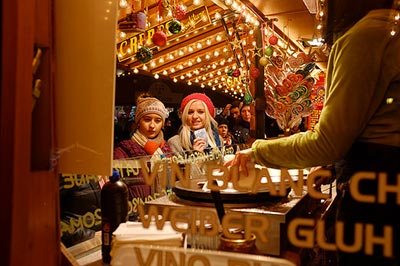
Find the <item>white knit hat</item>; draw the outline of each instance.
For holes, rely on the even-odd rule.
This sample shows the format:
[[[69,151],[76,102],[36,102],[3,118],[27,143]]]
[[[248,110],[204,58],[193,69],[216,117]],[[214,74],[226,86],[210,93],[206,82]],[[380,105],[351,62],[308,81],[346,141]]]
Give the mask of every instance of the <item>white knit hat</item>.
[[[159,100],[153,97],[145,97],[143,98],[139,98],[137,104],[135,114],[135,122],[138,123],[141,118],[145,115],[150,114],[156,114],[161,116],[164,120],[167,118],[169,114],[163,103]]]

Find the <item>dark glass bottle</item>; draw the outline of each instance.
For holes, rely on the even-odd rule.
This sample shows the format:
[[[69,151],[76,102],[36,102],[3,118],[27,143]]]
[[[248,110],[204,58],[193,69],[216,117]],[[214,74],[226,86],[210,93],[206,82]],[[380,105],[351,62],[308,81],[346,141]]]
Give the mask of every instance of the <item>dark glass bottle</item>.
[[[119,224],[127,221],[128,217],[128,189],[125,183],[120,180],[120,176],[118,171],[114,170],[112,175],[107,183],[102,187],[101,194],[101,205],[102,227],[102,258],[104,263],[110,263],[111,259],[110,254],[111,249],[112,235],[114,231],[118,228]]]

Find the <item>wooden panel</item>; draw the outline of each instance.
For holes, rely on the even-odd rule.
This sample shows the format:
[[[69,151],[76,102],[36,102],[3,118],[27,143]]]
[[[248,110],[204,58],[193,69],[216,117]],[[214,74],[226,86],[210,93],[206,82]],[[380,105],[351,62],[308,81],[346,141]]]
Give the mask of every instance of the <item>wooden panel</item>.
[[[96,1],[62,0],[55,2],[55,32],[56,66],[56,117],[57,153],[60,173],[76,173],[106,175],[111,175],[113,140],[113,121],[114,106],[116,54],[115,47],[117,1]]]
[[[3,229],[2,240],[3,245],[0,251],[1,265],[57,265],[59,260],[59,223],[57,214],[58,208],[58,183],[54,171],[43,171],[31,172],[31,155],[31,142],[32,114],[32,64],[34,43],[40,39],[41,44],[47,47],[51,47],[51,30],[49,25],[51,0],[41,1],[41,9],[35,9],[36,0],[17,0],[2,2],[2,72],[0,129],[2,128],[0,138],[1,155],[0,166],[0,176],[3,190],[0,197],[0,208],[3,212],[0,219],[0,225]],[[49,80],[51,75],[50,66],[50,59],[42,63],[47,65],[48,70],[42,77]],[[46,131],[51,132],[52,124],[48,121],[49,128],[41,128]],[[53,89],[49,84],[48,90]],[[44,22],[46,26],[42,27]],[[50,104],[47,100],[46,104]]]

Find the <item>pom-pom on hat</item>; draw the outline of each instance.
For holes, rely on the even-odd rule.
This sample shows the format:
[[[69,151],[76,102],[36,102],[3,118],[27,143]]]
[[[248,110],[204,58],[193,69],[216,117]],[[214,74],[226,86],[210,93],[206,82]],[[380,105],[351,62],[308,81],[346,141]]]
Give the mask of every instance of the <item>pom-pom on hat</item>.
[[[189,101],[194,100],[199,100],[203,101],[206,105],[209,111],[211,116],[214,117],[215,113],[215,109],[213,104],[211,100],[206,94],[202,93],[193,93],[188,95],[184,98],[183,99],[181,103],[180,111],[183,112],[184,108],[185,108]]]
[[[141,118],[145,115],[150,114],[156,114],[160,116],[165,120],[168,117],[169,113],[162,102],[159,100],[153,97],[139,97],[137,101],[137,103],[135,115],[135,122],[138,123]]]

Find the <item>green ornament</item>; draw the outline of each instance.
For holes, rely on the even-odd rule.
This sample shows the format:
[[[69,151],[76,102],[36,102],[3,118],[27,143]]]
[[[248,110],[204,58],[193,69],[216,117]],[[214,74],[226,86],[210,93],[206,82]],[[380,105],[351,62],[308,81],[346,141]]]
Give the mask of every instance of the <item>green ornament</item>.
[[[233,74],[233,69],[232,68],[228,70],[227,73],[228,76],[232,76]]]
[[[152,59],[152,52],[148,47],[142,46],[144,47],[139,48],[137,52],[136,51],[136,56],[137,60],[141,62],[142,63],[146,63]]]
[[[253,99],[253,98],[250,93],[249,89],[246,85],[246,92],[244,96],[244,102],[245,104],[249,104],[252,103]]]
[[[251,103],[253,99],[251,95],[250,94],[246,92],[246,94],[244,96],[244,101],[246,104],[250,104]]]
[[[169,23],[168,30],[173,34],[177,34],[181,32],[182,27],[181,22],[175,19],[174,19]]]
[[[273,54],[274,50],[275,49],[271,46],[267,46],[265,49],[265,55],[270,56]]]

